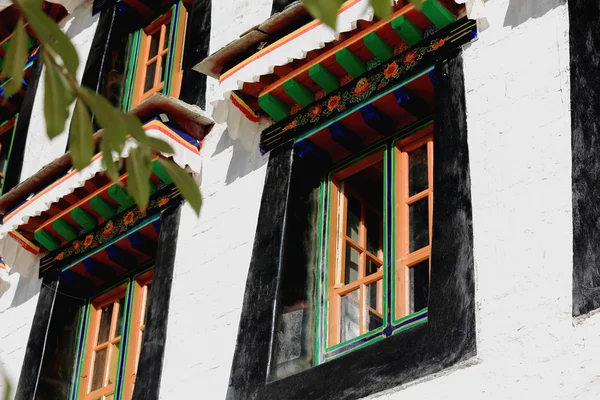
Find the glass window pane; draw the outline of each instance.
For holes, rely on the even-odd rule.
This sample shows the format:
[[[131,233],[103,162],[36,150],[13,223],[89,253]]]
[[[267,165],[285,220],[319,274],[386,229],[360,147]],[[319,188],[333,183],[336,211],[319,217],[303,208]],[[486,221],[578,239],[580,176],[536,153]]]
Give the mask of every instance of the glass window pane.
[[[422,147],[414,150],[408,154],[409,166],[409,196],[416,194],[428,188],[428,180],[427,145],[423,145]]]
[[[97,344],[101,344],[105,342],[109,339],[110,328],[112,316],[113,304],[111,303],[101,309],[100,321],[98,333],[98,339]]]
[[[381,249],[382,226],[381,221],[381,217],[375,213],[371,211],[367,211],[366,223],[367,237],[367,250],[375,256],[380,257],[379,252]]]
[[[383,322],[382,317],[382,308],[383,301],[382,296],[383,292],[382,287],[382,279],[365,286],[366,288],[366,300],[367,312],[365,313],[367,330],[370,331],[381,327]]]
[[[113,383],[116,381],[117,371],[119,359],[119,349],[120,343],[115,343],[111,345],[112,347],[111,355],[110,366],[108,381],[109,384]]]
[[[414,266],[409,268],[409,313],[413,313],[419,311],[428,306],[429,276],[429,260],[426,260]]]
[[[356,242],[356,243],[360,243],[359,233],[361,214],[361,205],[360,201],[348,194],[347,199],[347,220],[346,235]]]
[[[156,31],[153,35],[152,33],[150,44],[148,59],[150,59],[154,57],[158,54],[159,46],[160,34],[160,30]]]
[[[154,81],[156,70],[156,62],[151,63],[148,67],[147,65],[146,76],[145,81],[144,92],[148,92],[150,90],[154,87]]]
[[[409,246],[410,252],[412,252],[428,245],[429,243],[429,216],[428,197],[425,198],[409,206]]]
[[[170,24],[166,24],[165,27],[165,32],[163,48],[164,49],[168,48],[169,46]]]
[[[93,366],[92,376],[91,391],[93,391],[102,387],[103,387],[103,383],[104,369],[106,361],[107,353],[107,348],[104,348],[95,353],[95,356]]]
[[[340,327],[340,341],[343,342],[354,338],[360,335],[360,313],[358,297],[358,290],[351,292],[346,295],[341,297]]]
[[[122,322],[124,311],[124,298],[120,298],[119,301],[118,311],[116,323],[115,337],[121,336]]]
[[[367,260],[366,269],[366,276],[368,276],[377,272],[381,269],[381,265],[375,262],[370,258],[368,256]]]
[[[347,244],[346,246],[345,275],[344,283],[347,284],[357,280],[359,276],[359,252],[351,246]]]

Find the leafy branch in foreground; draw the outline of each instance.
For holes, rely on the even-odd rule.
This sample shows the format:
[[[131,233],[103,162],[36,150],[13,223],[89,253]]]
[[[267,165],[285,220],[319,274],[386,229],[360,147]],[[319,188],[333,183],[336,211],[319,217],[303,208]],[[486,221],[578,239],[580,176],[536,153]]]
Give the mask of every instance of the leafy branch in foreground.
[[[342,0],[302,0],[302,4],[313,17],[320,20],[335,31],[336,30],[337,14],[343,2]],[[386,19],[391,16],[392,4],[391,0],[370,0],[370,4],[374,11],[375,16],[380,19]],[[427,0],[409,0],[416,8],[421,9],[422,4]]]
[[[48,137],[53,138],[63,133],[71,106],[75,102],[73,113],[69,129],[69,147],[74,167],[79,170],[89,165],[94,154],[93,126],[90,111],[94,114],[96,122],[105,131],[100,142],[100,149],[102,153],[102,163],[108,176],[117,181],[123,151],[129,134],[138,141],[138,147],[130,150],[127,165],[128,180],[126,188],[140,209],[146,207],[150,193],[150,168],[153,152],[172,154],[173,150],[167,142],[147,135],[138,119],[131,114],[127,114],[116,108],[104,97],[85,87],[79,85],[75,75],[80,62],[77,52],[69,38],[52,19],[43,12],[40,0],[13,0],[14,5],[21,11],[21,16],[9,41],[6,53],[3,73],[9,80],[4,87],[6,100],[21,89],[25,65],[28,55],[26,25],[34,32],[40,46],[40,56],[45,67],[44,110]],[[172,161],[161,159],[160,161],[184,197],[198,215],[202,201],[199,189],[192,177]]]

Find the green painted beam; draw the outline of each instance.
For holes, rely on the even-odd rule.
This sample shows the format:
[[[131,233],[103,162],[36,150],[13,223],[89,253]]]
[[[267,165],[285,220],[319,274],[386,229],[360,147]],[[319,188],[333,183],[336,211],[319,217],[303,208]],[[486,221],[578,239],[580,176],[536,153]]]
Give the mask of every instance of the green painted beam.
[[[68,242],[69,242],[77,238],[77,229],[64,220],[60,218],[52,222],[52,226],[55,232],[56,232],[61,236]]]
[[[128,208],[134,205],[134,201],[125,189],[121,185],[115,184],[107,189],[107,194],[114,200],[124,209]]]
[[[34,237],[36,241],[50,251],[52,251],[60,247],[60,242],[58,239],[48,232],[40,229],[34,233]]]
[[[303,85],[298,82],[294,79],[290,79],[283,84],[284,91],[291,97],[299,104],[303,107],[305,107],[314,102],[314,96],[312,92],[307,88]]]
[[[410,21],[407,17],[403,15],[395,19],[391,23],[391,27],[409,46],[413,46],[419,42],[423,37],[421,30]]]
[[[427,0],[423,3],[421,12],[439,29],[441,29],[445,27],[451,23],[456,21],[456,16],[449,11],[446,7],[436,0]]]
[[[282,120],[290,114],[290,110],[288,106],[283,102],[270,94],[266,94],[259,97],[258,102],[259,106],[270,116],[277,121]]]
[[[363,74],[367,71],[365,64],[354,54],[346,48],[344,48],[336,53],[336,60],[353,78],[357,78]]]
[[[384,62],[393,57],[394,53],[393,49],[375,32],[371,32],[362,39],[365,45],[373,54],[380,62]]]
[[[99,214],[105,219],[107,220],[113,217],[117,213],[116,208],[107,202],[100,196],[94,196],[90,201],[90,206]]]
[[[317,64],[309,68],[309,75],[313,81],[317,83],[325,92],[330,93],[340,87],[339,79],[328,70],[324,67],[319,64]]]
[[[76,222],[86,231],[90,231],[97,226],[97,222],[95,217],[86,211],[79,207],[71,211],[70,214],[71,218]]]
[[[152,163],[151,168],[152,172],[161,179],[162,182],[166,184],[170,184],[173,182],[172,180],[164,168],[159,162],[156,161]]]

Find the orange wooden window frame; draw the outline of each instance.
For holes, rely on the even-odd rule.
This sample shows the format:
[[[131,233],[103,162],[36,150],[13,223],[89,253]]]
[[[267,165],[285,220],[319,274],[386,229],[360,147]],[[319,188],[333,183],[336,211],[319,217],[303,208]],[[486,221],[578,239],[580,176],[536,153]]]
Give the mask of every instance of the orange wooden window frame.
[[[118,376],[118,370],[111,371],[111,366],[118,369],[118,355],[127,356],[123,384],[123,400],[130,400],[132,397],[141,349],[142,337],[145,327],[145,318],[149,295],[149,289],[153,276],[153,270],[141,275],[132,282],[133,294],[128,331],[125,338],[120,336],[120,332],[116,332],[117,320],[120,305],[119,301],[125,298],[126,294],[127,284],[124,284],[93,300],[91,304],[89,323],[87,333],[84,358],[80,375],[79,398],[83,400],[93,400],[113,395],[116,388],[115,382],[109,383],[110,375],[114,373],[113,380]],[[104,365],[102,386],[95,390],[91,391],[92,378],[96,352],[107,347],[107,355]],[[98,344],[98,338],[102,308],[113,304],[108,341]],[[120,345],[122,340],[125,340],[126,349],[122,346],[113,365],[113,345]]]
[[[114,394],[115,386],[115,379],[118,371],[111,371],[111,365],[116,365],[112,362],[118,363],[118,353],[116,361],[113,360],[113,349],[114,345],[119,345],[122,339],[120,332],[116,332],[117,320],[120,305],[119,301],[125,297],[126,293],[126,285],[123,285],[99,297],[92,302],[89,319],[90,323],[87,334],[84,360],[80,378],[80,389],[79,398],[83,400],[93,400]],[[107,353],[104,365],[103,379],[100,388],[93,390],[91,389],[96,352],[106,348]],[[98,343],[98,337],[103,308],[113,303],[108,339],[102,343]],[[115,374],[112,376],[113,382],[109,384],[110,374]]]
[[[180,7],[177,37],[177,43],[170,43],[175,49],[169,47],[169,38],[166,34],[166,26],[169,25],[169,35],[171,35],[175,24],[172,18],[172,10],[166,13],[147,27],[141,33],[141,40],[135,75],[135,84],[133,92],[132,107],[134,107],[154,94],[163,91],[165,81],[164,77],[165,71],[163,70],[161,74],[163,56],[167,59],[170,52],[174,50],[174,55],[173,70],[169,72],[172,76],[170,93],[167,94],[174,97],[179,97],[183,72],[182,66],[183,50],[183,45],[185,33],[187,16],[187,12],[186,7]],[[154,82],[153,87],[145,91],[147,68],[153,64],[157,65],[154,72]],[[158,49],[156,56],[149,58],[152,36],[160,31]]]
[[[331,222],[329,258],[329,286],[328,290],[329,316],[328,342],[330,346],[340,343],[341,298],[358,289],[359,298],[355,299],[350,296],[347,298],[359,301],[359,317],[360,335],[368,332],[366,316],[367,308],[383,317],[383,236],[381,232],[378,254],[373,254],[367,250],[367,232],[366,223],[367,207],[377,214],[382,215],[379,211],[373,209],[355,189],[346,187],[343,180],[383,160],[383,152],[378,152],[336,174],[332,180]],[[359,243],[347,236],[348,194],[361,202],[361,213],[359,227]],[[346,251],[349,246],[359,253],[359,274],[358,279],[345,285]],[[377,311],[368,306],[366,295],[367,286],[377,282],[378,300]],[[368,259],[379,266],[378,271],[366,276],[366,268]],[[383,218],[381,220],[379,229],[383,229]]]
[[[133,282],[134,288],[134,296],[132,308],[133,310],[128,334],[129,338],[127,344],[128,349],[126,365],[124,376],[124,382],[123,399],[128,400],[132,398],[134,388],[136,379],[141,348],[142,340],[146,323],[145,319],[149,296],[149,286],[152,282],[153,274],[153,270],[140,276]]]
[[[429,275],[431,275],[431,253],[433,210],[433,137],[430,133],[425,136],[414,138],[409,143],[401,142],[393,149],[397,160],[396,167],[397,184],[396,189],[396,202],[395,206],[397,234],[395,239],[396,253],[395,265],[396,271],[396,289],[395,298],[396,318],[400,318],[409,314],[410,310],[408,285],[410,268],[424,261],[429,260]],[[428,199],[428,220],[429,238],[428,245],[411,252],[409,245],[410,235],[409,206],[423,199]],[[425,145],[427,150],[428,187],[424,190],[411,196],[409,192],[409,153]]]

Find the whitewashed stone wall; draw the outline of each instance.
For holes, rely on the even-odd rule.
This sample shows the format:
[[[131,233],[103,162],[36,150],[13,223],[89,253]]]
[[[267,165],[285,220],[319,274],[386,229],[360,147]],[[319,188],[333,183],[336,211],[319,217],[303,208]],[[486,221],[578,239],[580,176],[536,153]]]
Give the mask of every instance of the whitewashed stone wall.
[[[41,282],[38,278],[38,271],[26,271],[19,265],[11,266],[10,285],[9,290],[0,294],[0,366],[13,387],[13,395],[16,388],[37,303]],[[28,135],[21,179],[21,181],[32,175],[49,162],[64,153],[67,142],[67,134],[60,136],[51,141],[47,138],[43,110],[43,89],[44,83],[43,76],[39,83],[38,90],[39,95],[35,99]],[[92,2],[87,2],[62,21],[61,26],[72,40],[78,52],[80,60],[80,67],[78,71],[78,79],[80,79],[87,59],[98,21],[98,15],[92,17],[91,12]],[[0,393],[4,393],[4,380],[0,377]]]

